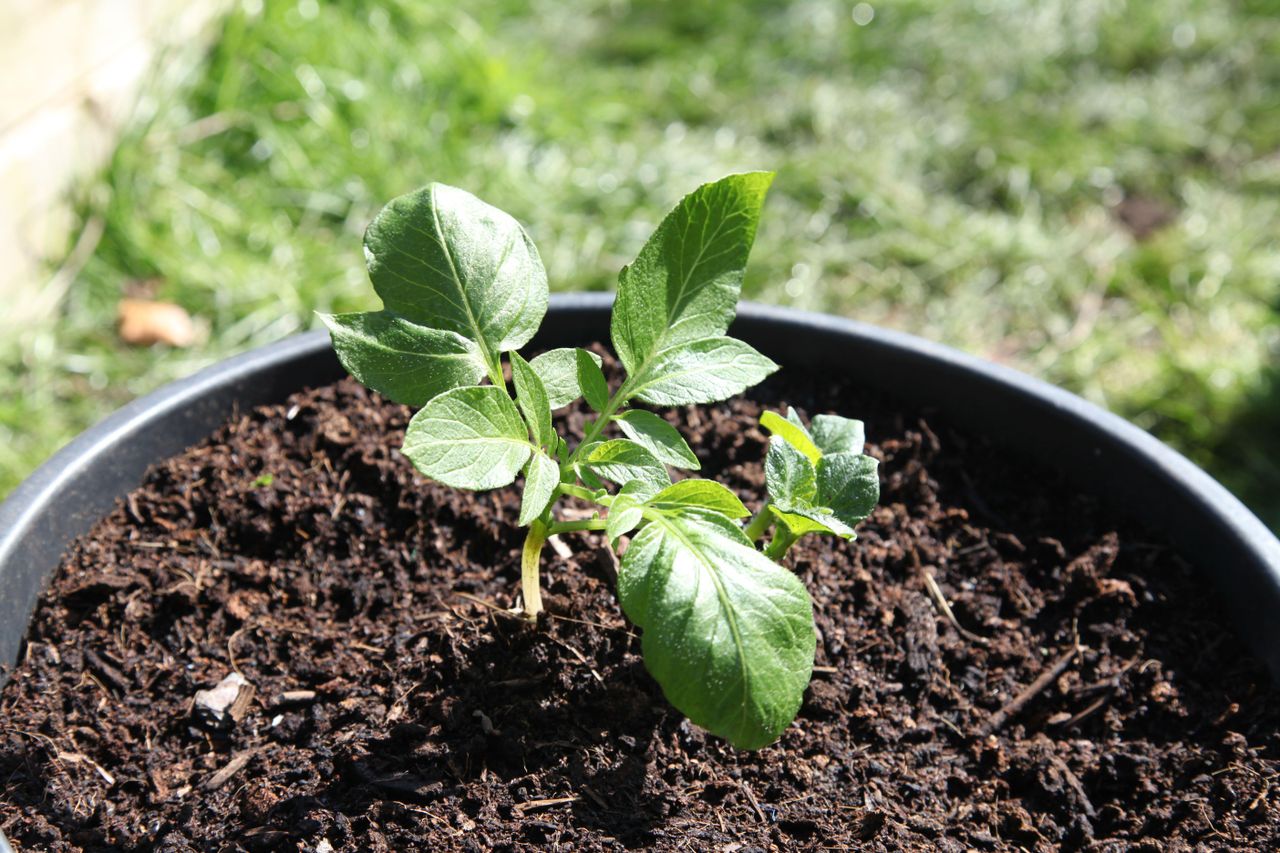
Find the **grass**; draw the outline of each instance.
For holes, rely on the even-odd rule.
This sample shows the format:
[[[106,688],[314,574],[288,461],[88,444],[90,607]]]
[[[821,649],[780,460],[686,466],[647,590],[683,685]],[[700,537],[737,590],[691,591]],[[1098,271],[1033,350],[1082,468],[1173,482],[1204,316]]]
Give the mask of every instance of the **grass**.
[[[1039,374],[1122,413],[1188,452],[1280,526],[1280,402],[1280,50],[1280,2],[1056,0],[741,3],[617,2],[301,2],[238,6],[203,64],[175,85],[157,86],[102,176],[79,190],[84,221],[103,225],[102,239],[77,276],[56,319],[0,344],[0,473],[1,494],[64,441],[120,402],[223,356],[315,325],[312,311],[371,307],[359,235],[382,201],[432,179],[463,186],[522,219],[541,249],[555,290],[606,289],[660,215],[688,188],[732,169],[764,167],[779,171],[745,288],[751,298],[830,311],[922,334]],[[189,351],[122,348],[111,320],[121,293],[139,288],[179,302],[210,325],[208,344]],[[1138,241],[1116,214],[1145,205],[1169,223]]]

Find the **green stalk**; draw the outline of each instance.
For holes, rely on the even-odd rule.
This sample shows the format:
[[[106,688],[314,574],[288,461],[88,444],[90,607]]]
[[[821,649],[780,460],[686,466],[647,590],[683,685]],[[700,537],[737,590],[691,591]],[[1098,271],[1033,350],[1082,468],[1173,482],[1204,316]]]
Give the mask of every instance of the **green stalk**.
[[[588,427],[581,442],[571,455],[569,461],[571,465],[578,461],[578,455],[582,448],[587,447],[597,439],[618,409],[626,402],[630,395],[630,380],[628,379],[621,385],[616,393],[608,400],[604,409]]]
[[[541,551],[548,535],[548,528],[541,518],[532,522],[525,540],[522,552],[522,593],[524,604],[525,617],[531,621],[536,621],[538,615],[542,610],[539,567]]]
[[[770,511],[771,501],[766,500],[752,518],[744,530],[745,534],[753,543],[762,537],[769,526],[772,519],[772,514]]]
[[[798,539],[784,525],[780,525],[776,528],[774,537],[764,551],[765,556],[776,562],[780,561],[790,547]]]
[[[487,363],[487,370],[491,383],[495,386],[506,390],[507,388],[501,367],[500,356],[499,358]]]
[[[548,531],[548,535],[555,535],[561,533],[587,531],[595,531],[606,530],[607,521],[603,519],[593,518],[589,519],[566,521],[558,521],[551,524]]]
[[[561,494],[576,497],[585,500],[595,502],[595,493],[591,490],[585,487],[574,484],[565,483],[561,483],[557,488]]]

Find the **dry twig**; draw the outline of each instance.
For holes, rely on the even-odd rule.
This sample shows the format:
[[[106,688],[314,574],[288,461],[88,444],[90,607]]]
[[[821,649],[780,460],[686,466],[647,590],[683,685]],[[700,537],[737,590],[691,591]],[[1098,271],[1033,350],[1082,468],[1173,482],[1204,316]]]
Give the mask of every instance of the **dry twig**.
[[[1000,729],[1010,718],[1018,713],[1034,698],[1042,692],[1066,670],[1081,651],[1080,645],[1074,644],[1048,667],[1030,684],[1020,692],[1009,702],[993,714],[980,731],[985,735],[991,734]]]

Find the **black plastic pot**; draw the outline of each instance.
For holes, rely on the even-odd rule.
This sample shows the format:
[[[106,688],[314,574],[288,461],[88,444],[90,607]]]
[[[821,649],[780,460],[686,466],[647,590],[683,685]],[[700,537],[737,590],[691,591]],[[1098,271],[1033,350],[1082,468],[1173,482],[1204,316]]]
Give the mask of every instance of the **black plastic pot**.
[[[784,365],[854,369],[859,380],[913,405],[925,405],[943,412],[948,420],[1068,474],[1082,490],[1094,493],[1166,535],[1180,553],[1210,575],[1236,617],[1240,632],[1276,675],[1280,667],[1280,541],[1229,492],[1185,458],[1136,427],[1078,397],[1017,372],[914,337],[834,317],[744,303],[732,332]],[[127,405],[76,439],[22,483],[0,507],[0,661],[6,668],[16,660],[37,593],[68,545],[111,509],[115,501],[137,485],[148,466],[201,440],[236,410],[279,401],[305,387],[331,382],[343,375],[324,332],[301,335],[230,359]],[[580,345],[608,338],[609,294],[556,296],[534,346]]]

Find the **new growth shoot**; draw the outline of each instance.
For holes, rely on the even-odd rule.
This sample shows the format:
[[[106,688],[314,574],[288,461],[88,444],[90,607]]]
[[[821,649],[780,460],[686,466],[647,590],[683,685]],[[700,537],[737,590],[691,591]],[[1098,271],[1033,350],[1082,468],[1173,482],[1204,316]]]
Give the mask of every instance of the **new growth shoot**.
[[[796,716],[812,672],[816,642],[811,600],[799,578],[777,563],[800,537],[813,532],[854,538],[853,528],[871,512],[879,493],[875,460],[864,454],[861,422],[820,414],[807,427],[795,412],[765,413],[760,422],[771,434],[765,465],[768,500],[753,517],[736,495],[719,482],[691,477],[672,482],[670,468],[696,472],[700,462],[678,430],[647,408],[711,403],[739,394],[779,368],[772,360],[726,333],[736,311],[743,275],[772,173],[735,174],[697,188],[670,212],[620,278],[611,320],[611,342],[626,373],[618,387],[609,387],[598,356],[578,348],[554,349],[527,360],[517,351],[531,341],[547,310],[547,278],[535,246],[514,218],[459,189],[435,184],[392,200],[370,224],[364,240],[368,271],[384,310],[324,317],[339,357],[353,377],[392,400],[419,408],[408,427],[402,451],[422,474],[451,487],[478,490],[506,487],[524,475],[519,525],[528,528],[522,555],[522,604],[531,620],[541,611],[538,563],[549,535],[602,530],[615,548],[628,536],[618,575],[618,595],[625,614],[643,630],[642,650],[647,667],[671,703],[697,724],[745,749],[773,743]],[[595,414],[574,446],[555,431],[551,414],[583,397]],[[596,505],[592,518],[565,520],[555,509],[568,496]],[[503,378],[503,356],[507,357],[514,393]]]

